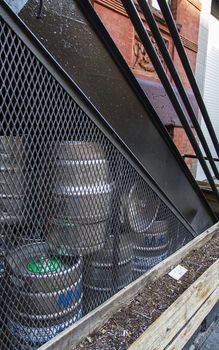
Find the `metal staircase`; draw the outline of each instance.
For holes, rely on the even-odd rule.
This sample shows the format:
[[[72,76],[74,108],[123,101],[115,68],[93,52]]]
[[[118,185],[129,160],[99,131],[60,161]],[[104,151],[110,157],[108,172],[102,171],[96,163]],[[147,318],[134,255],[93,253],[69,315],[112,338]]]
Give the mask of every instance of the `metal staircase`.
[[[43,15],[39,16],[37,3],[31,0],[26,2],[17,15],[2,1],[0,5],[0,67],[2,104],[1,109],[2,115],[0,133],[0,272],[1,284],[0,311],[1,315],[0,332],[0,345],[2,349],[36,349],[138,277],[216,222],[214,215],[168,133],[88,0],[43,1]],[[166,78],[158,61],[154,64],[159,72],[189,135],[217,196],[211,173],[187,123],[180,104],[171,86],[165,84]],[[134,2],[122,1],[143,42],[156,56],[138,17]],[[193,113],[177,75],[173,72],[189,111]],[[164,51],[167,60],[174,71],[169,55]],[[209,151],[197,125],[203,145]],[[151,21],[154,26],[150,11],[146,9]],[[217,174],[212,157],[211,164]]]

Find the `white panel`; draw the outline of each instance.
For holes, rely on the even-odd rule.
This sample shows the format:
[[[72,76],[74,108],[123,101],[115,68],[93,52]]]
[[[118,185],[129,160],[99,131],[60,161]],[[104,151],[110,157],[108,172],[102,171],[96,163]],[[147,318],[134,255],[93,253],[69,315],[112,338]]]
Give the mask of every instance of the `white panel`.
[[[159,10],[160,10],[160,8],[157,0],[152,0],[151,3],[153,7]],[[169,3],[169,0],[167,0],[165,1]]]
[[[204,96],[204,100],[213,125],[216,132],[217,137],[219,138],[219,21],[215,17],[211,16],[209,18],[209,34],[207,54],[206,72],[205,77]],[[203,120],[202,119],[201,125],[210,148],[214,156],[216,156],[213,144],[211,142]],[[198,166],[197,173],[197,179],[202,180],[206,178],[199,164]]]

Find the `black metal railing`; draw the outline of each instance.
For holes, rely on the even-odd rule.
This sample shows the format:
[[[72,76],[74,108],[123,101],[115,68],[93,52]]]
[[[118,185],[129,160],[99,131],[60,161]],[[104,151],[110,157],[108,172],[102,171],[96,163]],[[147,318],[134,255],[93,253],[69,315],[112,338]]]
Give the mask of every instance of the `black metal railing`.
[[[217,200],[219,200],[219,194],[213,178],[198,143],[190,126],[186,115],[173,87],[170,82],[166,71],[160,60],[160,59],[148,34],[144,24],[141,18],[135,2],[131,0],[130,1],[122,0],[123,5],[128,14],[139,37],[160,79],[175,110],[177,115],[180,120],[185,131],[212,189]],[[160,32],[150,8],[146,1],[141,1],[139,0],[138,3],[153,35],[164,61],[172,76],[185,107],[192,122],[195,130],[202,146],[208,158],[216,178],[218,178],[218,171],[206,140],[204,136],[194,111],[188,98],[180,78]],[[170,11],[168,5],[165,1],[160,1],[159,3],[171,32],[173,40],[177,47],[182,47],[176,26],[172,18],[170,20]],[[190,72],[188,78],[193,82],[192,86],[195,96],[198,97],[198,102],[203,108],[203,103],[200,97],[197,93],[198,87],[194,83],[195,79],[191,77],[192,70],[190,69],[185,70]],[[210,134],[215,145],[218,147],[218,141],[215,140],[216,134],[212,132],[213,128],[209,118],[207,118],[206,113],[204,113],[205,119],[209,128]],[[189,60],[185,61],[185,56],[180,50],[178,52],[186,67],[190,67]],[[185,53],[184,48],[183,51]]]
[[[212,124],[207,110],[201,94],[194,76],[190,63],[183,45],[178,32],[177,27],[169,7],[164,1],[158,0],[159,5],[168,27],[178,53],[185,71],[191,86],[201,112],[208,131],[212,141],[215,149],[219,158],[219,148],[218,139]]]

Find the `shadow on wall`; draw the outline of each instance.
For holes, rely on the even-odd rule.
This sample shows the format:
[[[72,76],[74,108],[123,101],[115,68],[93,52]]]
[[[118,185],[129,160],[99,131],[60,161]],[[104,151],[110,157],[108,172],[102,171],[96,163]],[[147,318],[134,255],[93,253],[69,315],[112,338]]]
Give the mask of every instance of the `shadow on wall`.
[[[180,127],[181,123],[164,88],[161,83],[156,82],[144,79],[137,79],[140,85],[151,103],[159,117],[164,125],[172,125],[176,127]],[[195,114],[198,115],[198,107],[194,96],[192,91],[187,90],[187,94],[194,110]],[[175,88],[176,94],[181,101],[178,93]],[[189,118],[186,112],[185,113],[189,120]],[[191,126],[191,120],[190,123]]]

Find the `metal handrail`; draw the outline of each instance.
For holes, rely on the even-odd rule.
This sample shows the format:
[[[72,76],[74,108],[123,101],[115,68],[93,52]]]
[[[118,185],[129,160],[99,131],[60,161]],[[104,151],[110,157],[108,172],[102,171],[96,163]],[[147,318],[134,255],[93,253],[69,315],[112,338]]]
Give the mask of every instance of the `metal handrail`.
[[[186,158],[197,159],[197,156],[192,154],[184,154],[181,156],[185,159]],[[219,162],[219,158],[213,158],[215,162]],[[208,161],[209,160],[208,157],[204,157],[206,161],[207,160]]]

